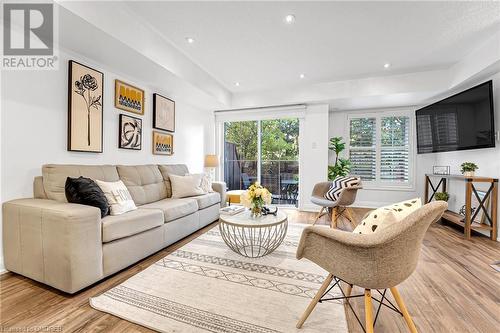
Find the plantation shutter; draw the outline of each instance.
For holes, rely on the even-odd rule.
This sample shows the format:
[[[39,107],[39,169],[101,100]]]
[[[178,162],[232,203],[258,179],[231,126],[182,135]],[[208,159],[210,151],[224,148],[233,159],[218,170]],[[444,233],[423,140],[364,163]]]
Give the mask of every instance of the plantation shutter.
[[[360,176],[362,180],[372,181],[376,179],[376,118],[352,118],[350,121],[350,141],[349,158],[351,162],[351,174],[353,175]]]
[[[380,148],[380,181],[397,182],[409,182],[409,158],[410,148],[409,143],[410,139],[409,135],[410,129],[410,119],[406,116],[397,116],[393,117],[381,117]]]

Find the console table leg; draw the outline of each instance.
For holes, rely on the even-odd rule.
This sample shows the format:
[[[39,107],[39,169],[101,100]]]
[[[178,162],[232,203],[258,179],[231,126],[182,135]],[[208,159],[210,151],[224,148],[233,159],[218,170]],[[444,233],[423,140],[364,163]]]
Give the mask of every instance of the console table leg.
[[[472,184],[469,180],[466,183],[466,196],[465,201],[466,205],[465,210],[465,218],[464,235],[466,239],[470,239],[471,237],[471,208],[472,188]]]
[[[496,240],[497,239],[498,227],[497,223],[498,205],[498,183],[496,180],[493,184],[493,188],[491,196],[492,196],[491,204],[492,224],[492,229],[490,234],[492,240]]]

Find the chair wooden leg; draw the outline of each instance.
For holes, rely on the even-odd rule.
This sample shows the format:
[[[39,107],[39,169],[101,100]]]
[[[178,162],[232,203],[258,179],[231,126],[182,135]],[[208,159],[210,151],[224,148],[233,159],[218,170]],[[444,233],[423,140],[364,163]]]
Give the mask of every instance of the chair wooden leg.
[[[352,291],[353,285],[349,284],[347,284],[346,293],[345,291],[345,296],[348,297],[350,296]],[[345,298],[344,301],[344,303],[348,303],[349,302],[349,298]]]
[[[337,207],[333,207],[332,209],[331,222],[331,228],[337,228],[337,220],[338,214]]]
[[[314,226],[316,224],[318,220],[322,215],[325,208],[326,207],[321,207],[321,209],[318,213],[312,225]]]
[[[364,297],[365,309],[365,317],[366,333],[372,333],[374,332],[373,325],[373,311],[372,307],[371,290],[369,289],[365,289]]]
[[[415,333],[417,333],[417,330],[406,307],[400,294],[396,287],[391,287],[390,290],[403,315],[408,327],[409,327],[410,332]]]
[[[346,209],[345,207],[347,217],[351,224],[354,229],[356,227],[354,218],[353,217],[351,209],[346,207]]]
[[[296,326],[296,327],[300,329],[319,301],[326,290],[329,286],[334,277],[333,274],[329,274],[325,279],[325,280],[312,300],[301,317]]]

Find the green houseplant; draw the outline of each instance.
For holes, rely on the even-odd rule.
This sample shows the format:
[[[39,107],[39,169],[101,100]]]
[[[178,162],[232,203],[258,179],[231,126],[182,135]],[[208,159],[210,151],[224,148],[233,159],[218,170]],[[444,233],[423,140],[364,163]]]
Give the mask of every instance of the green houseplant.
[[[442,201],[446,201],[446,203],[449,199],[449,194],[446,192],[436,192],[435,195],[435,200]]]
[[[478,167],[475,163],[471,162],[465,162],[461,164],[461,168],[460,170],[462,174],[466,177],[473,177],[475,172],[478,168]]]
[[[340,157],[340,153],[345,150],[345,142],[343,142],[342,137],[331,137],[329,144],[329,150],[335,151],[335,165],[328,165],[328,179],[333,180],[339,176],[345,176],[349,173],[351,165],[349,160]]]

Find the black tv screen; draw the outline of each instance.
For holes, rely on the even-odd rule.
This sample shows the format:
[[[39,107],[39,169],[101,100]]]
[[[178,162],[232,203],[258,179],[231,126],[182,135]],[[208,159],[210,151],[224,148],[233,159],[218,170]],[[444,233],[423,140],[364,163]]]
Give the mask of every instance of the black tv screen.
[[[495,147],[493,98],[492,93],[492,80],[420,109],[416,111],[417,143],[418,154],[438,152]]]

